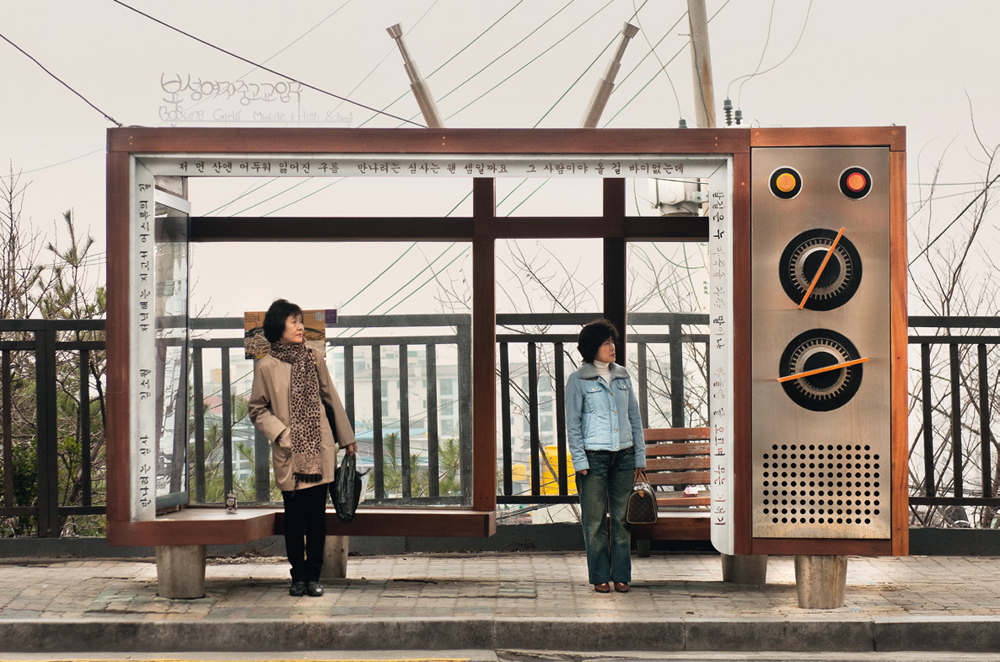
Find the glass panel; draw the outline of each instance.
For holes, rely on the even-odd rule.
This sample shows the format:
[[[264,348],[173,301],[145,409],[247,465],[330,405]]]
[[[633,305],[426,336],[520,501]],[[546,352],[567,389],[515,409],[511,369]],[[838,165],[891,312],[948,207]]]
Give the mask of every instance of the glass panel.
[[[627,367],[638,383],[641,414],[647,427],[697,427],[707,425],[708,413],[707,377],[708,290],[707,243],[629,242],[627,256],[628,336]]]
[[[202,346],[204,466],[193,471],[204,471],[207,502],[220,497],[210,486],[227,481],[223,454],[212,445],[224,436],[223,397],[231,396],[232,486],[241,501],[280,502],[282,496],[272,484],[269,442],[261,437],[245,414],[252,385],[253,363],[242,353],[243,313],[264,311],[276,297],[288,298],[306,310],[337,310],[336,322],[328,316],[325,331],[326,360],[336,388],[355,426],[361,470],[369,470],[365,500],[362,504],[427,507],[471,504],[471,246],[466,243],[288,243],[197,243],[193,249],[193,306],[205,312],[191,323],[198,328],[196,346]],[[240,286],[234,289],[232,274],[239,274]],[[223,357],[223,351],[228,352],[228,382]]]
[[[594,217],[601,216],[603,212],[603,184],[601,179],[589,178],[559,179],[529,179],[497,178],[496,184],[497,216],[587,216]]]
[[[578,506],[551,501],[575,501],[574,473],[566,447],[560,402],[567,378],[580,366],[580,356],[576,348],[580,326],[601,316],[604,296],[603,271],[603,242],[599,239],[564,239],[556,240],[512,240],[496,242],[497,318],[497,450],[499,506],[506,520],[531,522],[578,521]],[[530,504],[536,496],[548,504]]]
[[[454,178],[439,180],[426,177],[367,178],[293,177],[269,178],[230,177],[226,178],[190,178],[193,216],[230,217],[306,216],[367,217],[468,217],[472,215],[472,178]]]
[[[188,270],[187,215],[158,204],[154,252],[154,311],[149,311],[156,318],[156,372],[155,376],[156,440],[157,455],[156,472],[157,507],[187,502],[187,481],[188,375]]]

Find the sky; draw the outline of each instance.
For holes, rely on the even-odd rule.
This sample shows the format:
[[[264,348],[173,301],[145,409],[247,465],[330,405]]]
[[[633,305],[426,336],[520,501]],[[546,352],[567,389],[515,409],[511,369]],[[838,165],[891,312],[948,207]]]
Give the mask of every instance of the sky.
[[[628,48],[601,126],[641,128],[675,127],[681,116],[694,126],[693,89],[684,0],[303,0],[281,3],[129,0],[128,4],[203,40],[316,87],[402,118],[421,122],[398,52],[385,28],[400,22],[411,54],[427,80],[447,127],[576,127],[625,20],[642,28]],[[907,126],[911,247],[928,221],[942,228],[960,211],[984,174],[982,147],[1000,144],[1000,131],[990,115],[1000,104],[996,31],[1000,23],[1000,3],[993,1],[707,0],[717,116],[727,95],[751,126]],[[111,0],[0,1],[0,32],[101,110],[95,110],[8,43],[0,39],[0,167],[5,175],[10,164],[27,186],[22,216],[49,240],[66,241],[58,226],[64,211],[73,209],[78,227],[94,235],[94,281],[103,281],[105,193],[104,145],[111,119],[126,126],[400,126],[400,121],[314,91],[290,87],[286,80],[178,33]],[[344,313],[433,312],[461,300],[470,262],[463,246],[356,245],[326,246],[289,245],[279,256],[268,246],[198,246],[192,255],[193,305],[201,314],[230,315],[264,308],[276,295],[297,298],[304,307],[343,307]],[[262,182],[199,180],[191,186],[194,214],[344,214],[434,215],[470,213],[466,182],[341,183],[282,180],[253,191]],[[586,214],[601,208],[597,180],[545,184],[506,180],[499,183],[500,214]],[[585,286],[600,246],[595,242],[554,242],[550,245],[521,247],[554,282],[573,272]],[[413,296],[423,279],[399,288],[434,259],[450,297]],[[538,292],[518,292],[511,271],[498,269],[500,310],[529,305]],[[273,100],[244,100],[235,90],[240,81],[277,91]],[[941,161],[939,200],[931,212],[917,207]],[[996,221],[979,238],[982,253],[997,249]],[[637,181],[633,201],[639,213],[656,214],[643,203],[645,184]],[[601,297],[573,297],[581,311]],[[395,264],[383,279],[365,289],[375,274]],[[517,247],[507,247],[507,259],[514,263]],[[245,286],[232,287],[234,272]]]

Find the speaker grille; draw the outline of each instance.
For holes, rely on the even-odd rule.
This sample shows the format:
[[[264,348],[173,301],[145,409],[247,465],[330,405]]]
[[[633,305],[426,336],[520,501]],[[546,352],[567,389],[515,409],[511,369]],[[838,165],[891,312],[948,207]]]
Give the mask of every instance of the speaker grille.
[[[762,476],[760,498],[761,512],[772,525],[831,525],[835,526],[870,525],[884,511],[881,478],[884,473],[882,457],[865,444],[772,444],[770,451],[762,455]]]

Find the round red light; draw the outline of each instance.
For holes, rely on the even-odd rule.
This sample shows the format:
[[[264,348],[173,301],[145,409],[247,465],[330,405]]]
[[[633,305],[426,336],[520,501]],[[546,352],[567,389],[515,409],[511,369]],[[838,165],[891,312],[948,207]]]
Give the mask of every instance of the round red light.
[[[856,192],[862,191],[865,188],[867,181],[864,175],[858,172],[854,172],[847,177],[846,181],[846,185],[849,190]]]

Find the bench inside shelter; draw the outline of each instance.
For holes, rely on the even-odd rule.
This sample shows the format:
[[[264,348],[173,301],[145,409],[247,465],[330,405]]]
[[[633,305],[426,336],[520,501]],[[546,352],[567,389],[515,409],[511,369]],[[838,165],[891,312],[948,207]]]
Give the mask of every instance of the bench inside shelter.
[[[710,541],[710,428],[653,428],[644,430],[647,461],[646,474],[657,496],[658,519],[655,524],[631,525],[631,531],[640,555],[649,555],[650,540]]]
[[[126,545],[137,540],[155,547],[159,595],[170,598],[195,598],[204,595],[208,545],[241,545],[284,533],[284,513],[281,507],[245,507],[232,514],[216,506],[192,506],[157,515],[155,520],[113,523],[108,528],[108,540],[111,545]],[[377,536],[490,537],[496,532],[495,512],[464,509],[420,508],[367,508],[361,507],[351,522],[342,522],[331,507],[327,509],[327,535],[339,537],[358,536]],[[342,550],[346,569],[346,545],[336,545]]]

